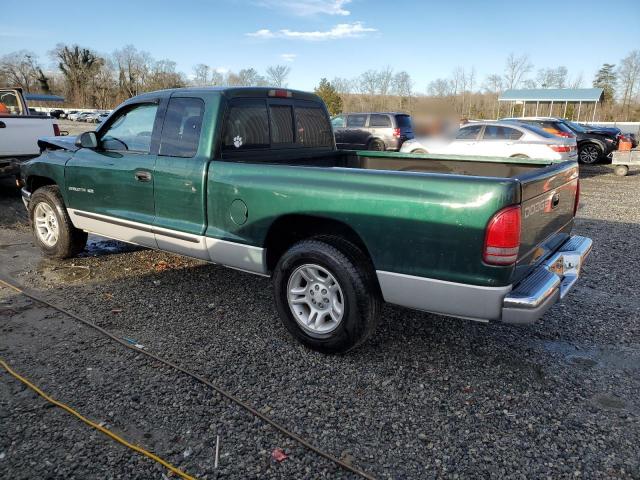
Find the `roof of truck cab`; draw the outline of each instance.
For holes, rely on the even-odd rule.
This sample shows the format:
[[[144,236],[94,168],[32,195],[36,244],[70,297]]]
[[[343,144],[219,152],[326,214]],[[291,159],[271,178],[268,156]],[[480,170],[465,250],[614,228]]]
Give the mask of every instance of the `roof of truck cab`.
[[[186,87],[182,88],[178,88],[162,90],[144,93],[132,98],[138,100],[148,98],[164,98],[172,96],[175,94],[186,93],[204,93],[217,92],[226,97],[232,98],[239,97],[268,97],[270,92],[277,90],[283,90],[291,93],[293,98],[316,101],[323,101],[316,94],[302,91],[285,88],[269,87]]]

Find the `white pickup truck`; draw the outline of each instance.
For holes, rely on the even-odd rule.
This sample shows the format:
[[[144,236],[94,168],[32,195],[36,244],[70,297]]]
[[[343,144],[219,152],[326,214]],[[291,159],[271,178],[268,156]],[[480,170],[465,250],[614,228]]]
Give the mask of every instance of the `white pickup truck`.
[[[37,141],[38,137],[60,135],[60,130],[54,118],[48,116],[31,114],[20,88],[12,88],[10,89],[0,89],[0,177],[19,176],[20,163],[36,156],[40,153]]]

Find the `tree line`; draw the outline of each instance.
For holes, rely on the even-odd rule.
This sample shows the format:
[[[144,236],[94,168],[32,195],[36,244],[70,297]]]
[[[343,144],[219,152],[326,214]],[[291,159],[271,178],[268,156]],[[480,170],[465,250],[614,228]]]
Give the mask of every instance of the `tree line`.
[[[21,86],[25,91],[58,94],[65,97],[67,105],[78,107],[111,108],[131,97],[147,91],[188,86],[265,86],[286,87],[291,68],[286,65],[272,65],[262,73],[251,67],[235,71],[223,71],[204,64],[195,65],[189,75],[177,70],[176,62],[168,59],[155,59],[148,53],[129,44],[105,56],[79,45],[59,44],[48,54],[56,67],[45,70],[36,54],[23,50],[0,56],[0,85]],[[395,71],[390,67],[368,70],[353,78],[336,77],[330,80],[323,77],[315,90],[326,102],[332,114],[347,111],[399,110],[411,113],[428,111],[433,114],[450,113],[469,118],[495,118],[499,113],[498,97],[505,89],[522,88],[579,88],[588,85],[581,73],[572,76],[564,65],[535,69],[528,56],[512,53],[506,58],[503,71],[479,77],[474,67],[456,67],[450,76],[433,80],[422,89],[418,89],[407,71]],[[604,89],[604,102],[598,116],[603,120],[640,120],[640,50],[634,50],[617,63],[604,63],[589,84]]]

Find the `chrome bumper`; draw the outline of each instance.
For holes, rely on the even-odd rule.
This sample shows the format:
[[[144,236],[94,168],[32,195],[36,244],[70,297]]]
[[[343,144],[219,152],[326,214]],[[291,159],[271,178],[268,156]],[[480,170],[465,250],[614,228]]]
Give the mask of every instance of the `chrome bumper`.
[[[592,239],[580,236],[573,236],[562,245],[559,250],[523,280],[508,294],[504,298],[501,318],[502,322],[516,324],[529,324],[534,322],[538,319],[554,304],[565,297],[575,284],[580,274],[582,266],[592,247]]]

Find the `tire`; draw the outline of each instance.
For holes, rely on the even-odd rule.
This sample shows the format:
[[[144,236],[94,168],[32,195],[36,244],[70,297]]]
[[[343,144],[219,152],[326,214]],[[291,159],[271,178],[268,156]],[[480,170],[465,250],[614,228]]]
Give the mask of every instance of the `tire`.
[[[52,258],[63,259],[72,257],[83,251],[87,240],[87,233],[74,227],[70,219],[59,190],[58,186],[46,186],[38,189],[32,194],[29,204],[29,216],[34,236],[35,242],[45,255]],[[47,242],[48,233],[54,233],[58,233],[51,236]]]
[[[375,330],[382,306],[382,301],[374,270],[368,258],[353,244],[341,238],[332,236],[320,236],[295,243],[280,259],[273,273],[273,282],[276,305],[283,324],[293,337],[309,348],[324,353],[344,353],[362,344]],[[314,305],[322,315],[312,316],[311,301],[320,300]],[[341,307],[342,313],[337,322],[335,317],[339,310],[337,306]],[[339,288],[330,287],[332,278]],[[289,303],[292,298],[299,301]]]
[[[429,153],[425,150],[421,148],[417,148],[419,149],[415,149],[410,153],[419,154],[425,154]]]
[[[598,145],[594,143],[586,143],[579,147],[578,158],[579,162],[583,164],[590,165],[597,163],[601,157],[603,153],[602,149]]]
[[[375,151],[385,151],[386,147],[383,141],[379,139],[373,139],[369,142],[368,149],[368,150]]]
[[[615,175],[620,176],[626,176],[628,173],[629,169],[627,165],[617,165],[614,167],[614,171]]]
[[[515,154],[517,155],[512,155],[511,158],[515,158],[526,159],[530,158],[526,155],[522,154]]]

